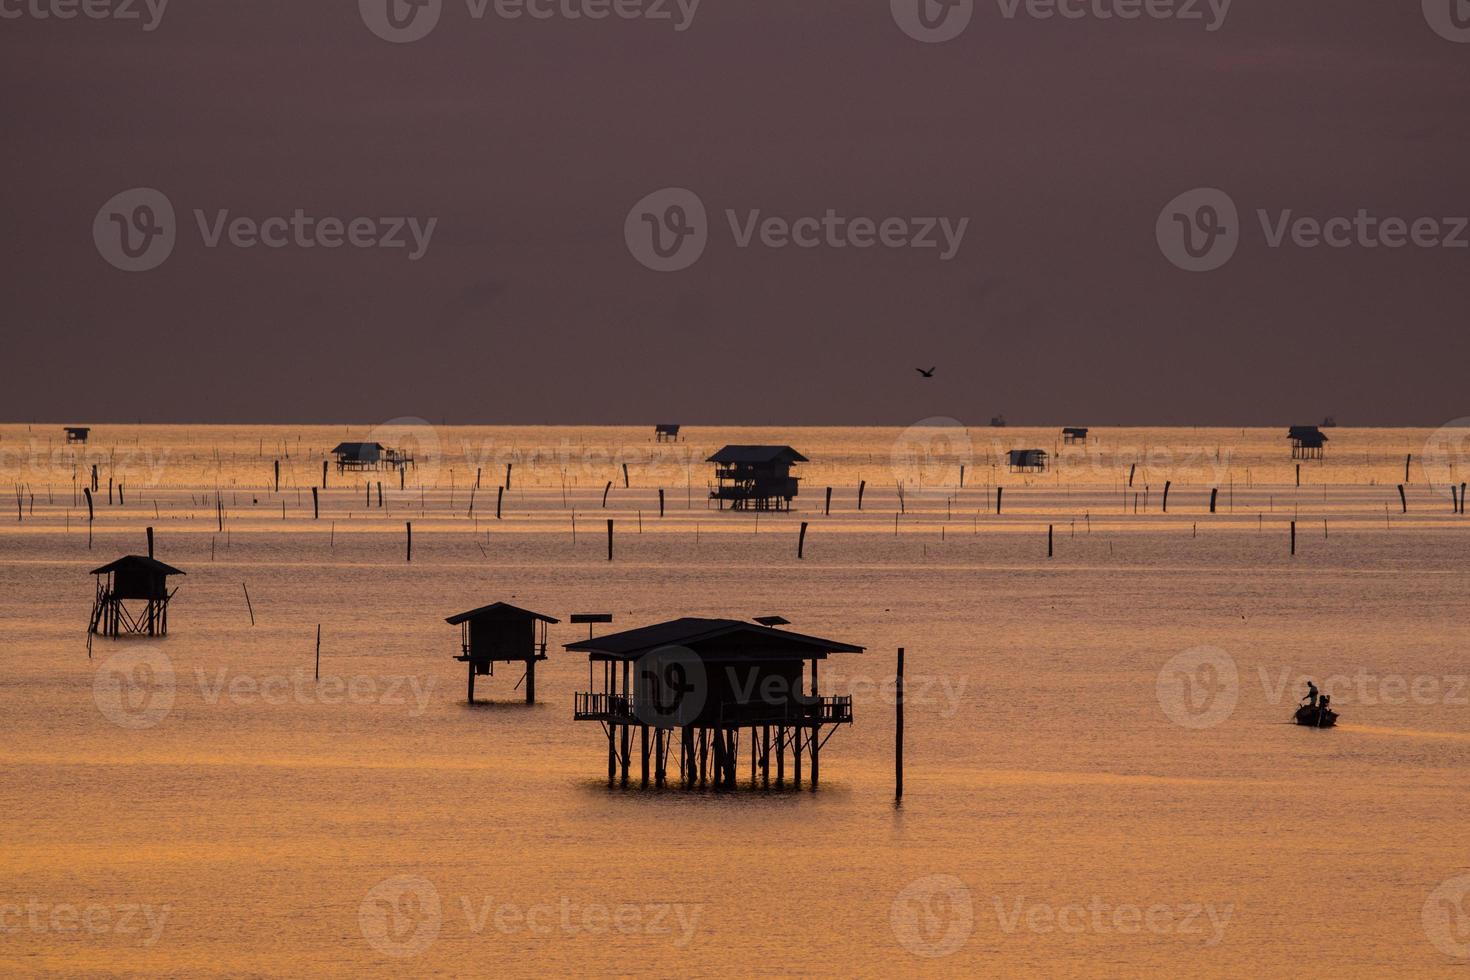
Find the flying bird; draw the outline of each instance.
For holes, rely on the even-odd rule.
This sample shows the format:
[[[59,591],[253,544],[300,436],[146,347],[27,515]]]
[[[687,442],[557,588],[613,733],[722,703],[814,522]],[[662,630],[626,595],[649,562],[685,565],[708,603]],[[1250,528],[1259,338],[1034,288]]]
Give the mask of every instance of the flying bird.
[[[926,370],[922,368],[914,368],[924,378],[932,378],[937,367],[932,367]]]

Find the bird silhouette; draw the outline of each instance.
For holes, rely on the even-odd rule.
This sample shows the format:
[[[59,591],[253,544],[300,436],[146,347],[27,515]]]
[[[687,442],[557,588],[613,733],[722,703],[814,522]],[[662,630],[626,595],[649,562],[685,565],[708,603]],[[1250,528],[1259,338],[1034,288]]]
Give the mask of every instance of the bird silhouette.
[[[924,378],[932,378],[937,367],[932,367],[926,370],[922,368],[914,368]]]

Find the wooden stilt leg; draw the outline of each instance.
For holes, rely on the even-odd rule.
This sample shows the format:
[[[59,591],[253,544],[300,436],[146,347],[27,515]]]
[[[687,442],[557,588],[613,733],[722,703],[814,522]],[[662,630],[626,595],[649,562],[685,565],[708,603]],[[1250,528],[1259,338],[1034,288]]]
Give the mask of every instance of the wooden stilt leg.
[[[474,699],[474,690],[475,672],[474,663],[471,661],[467,661],[467,671],[468,675],[467,692],[467,703],[473,703]]]
[[[762,726],[761,757],[761,770],[763,787],[770,788],[770,761],[769,757],[770,747],[770,725]]]
[[[631,748],[631,737],[630,726],[624,724],[621,728],[621,785],[624,787],[628,786]]]
[[[640,784],[642,788],[647,788],[649,784],[650,772],[649,728],[644,724],[640,729],[640,749],[641,759]]]
[[[802,726],[792,726],[791,735],[793,742],[793,786],[800,788],[802,779],[802,758],[803,748],[801,735],[803,730]]]
[[[704,788],[707,784],[708,742],[708,729],[701,728],[699,734],[699,748],[698,752],[699,758],[698,762],[699,768],[699,788]]]
[[[616,747],[616,726],[610,723],[608,725],[608,782],[611,787],[616,778],[616,760],[617,756]]]
[[[812,789],[817,789],[819,779],[820,725],[813,725],[811,739],[811,775],[810,779]]]

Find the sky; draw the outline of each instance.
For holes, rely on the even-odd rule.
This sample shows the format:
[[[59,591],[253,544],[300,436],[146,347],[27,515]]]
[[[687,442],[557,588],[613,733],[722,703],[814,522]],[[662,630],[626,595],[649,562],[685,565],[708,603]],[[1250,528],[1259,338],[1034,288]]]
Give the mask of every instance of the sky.
[[[451,423],[904,424],[940,415],[977,425],[1002,412],[1014,424],[1292,424],[1334,415],[1341,425],[1436,425],[1470,414],[1465,286],[1470,282],[1470,4],[1463,0],[1233,0],[807,0],[426,0],[313,0],[0,0],[0,184],[4,190],[1,420],[64,422],[374,422],[408,416]]]

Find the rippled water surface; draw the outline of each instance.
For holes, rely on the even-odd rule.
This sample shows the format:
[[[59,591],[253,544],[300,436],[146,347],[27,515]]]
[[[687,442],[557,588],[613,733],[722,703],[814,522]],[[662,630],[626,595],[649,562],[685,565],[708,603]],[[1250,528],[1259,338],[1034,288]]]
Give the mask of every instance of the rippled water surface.
[[[1470,474],[1457,445],[1426,430],[1331,429],[1326,460],[1295,467],[1282,430],[1094,429],[1088,446],[1060,445],[1056,429],[698,429],[671,446],[643,428],[463,428],[410,425],[379,427],[96,427],[86,447],[65,446],[57,426],[0,425],[0,637],[6,669],[0,675],[0,968],[11,974],[742,974],[880,975],[909,970],[1003,976],[1463,975],[1470,966],[1470,867],[1465,806],[1470,799],[1469,518],[1453,514],[1448,488]],[[788,617],[795,629],[866,646],[823,665],[824,692],[853,694],[856,720],[826,743],[819,791],[752,789],[747,754],[734,792],[609,788],[601,729],[571,720],[572,693],[587,689],[587,661],[559,647],[586,634],[567,614],[612,611],[616,630],[683,615]],[[534,708],[519,704],[518,673],[498,668],[466,706],[452,613],[500,599],[558,616]],[[159,558],[182,569],[165,639],[86,640],[95,566],[144,548],[152,525]],[[730,514],[707,508],[708,453],[728,442],[788,442],[810,458],[793,514]],[[407,473],[329,474],[312,517],[324,452],[343,439],[375,439],[416,456]],[[896,648],[907,648],[907,793],[893,805],[894,670]],[[1287,725],[1307,676],[1331,689],[1343,720],[1333,732]],[[1045,474],[1009,473],[1006,449],[1044,447],[1056,460]],[[93,523],[81,492],[98,466]],[[319,625],[322,681],[313,679]]]

